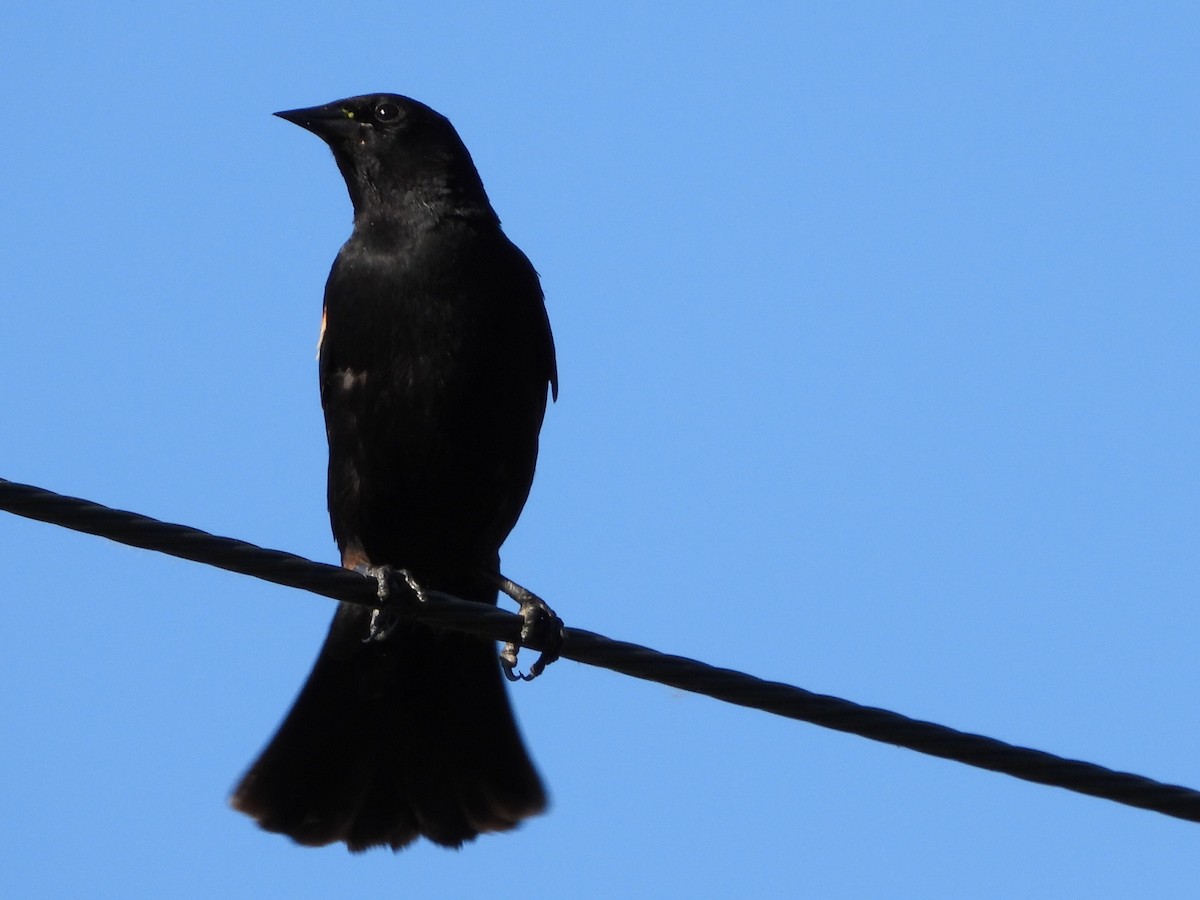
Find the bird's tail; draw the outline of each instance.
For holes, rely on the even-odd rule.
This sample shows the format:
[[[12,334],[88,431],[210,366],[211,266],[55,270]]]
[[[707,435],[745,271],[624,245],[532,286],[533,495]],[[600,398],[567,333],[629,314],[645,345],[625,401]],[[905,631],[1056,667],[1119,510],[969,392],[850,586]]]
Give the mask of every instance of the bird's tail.
[[[366,641],[370,611],[344,603],[339,609],[312,672],[283,724],[232,794],[232,806],[256,819],[261,828],[285,834],[303,845],[323,845],[343,840],[352,852],[386,844],[396,851],[420,836],[454,848],[484,832],[506,830],[546,808],[546,795],[514,720],[492,642],[454,632],[441,632],[413,623],[398,624],[386,639]]]

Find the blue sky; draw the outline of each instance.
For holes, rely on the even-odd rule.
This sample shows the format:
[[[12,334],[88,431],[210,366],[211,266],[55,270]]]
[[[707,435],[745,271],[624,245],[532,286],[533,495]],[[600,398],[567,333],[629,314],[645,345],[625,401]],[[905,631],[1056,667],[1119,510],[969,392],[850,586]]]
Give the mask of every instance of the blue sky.
[[[1200,690],[1199,263],[1200,14],[1194,4],[543,4],[106,5],[46,2],[0,13],[6,113],[0,158],[4,260],[0,475],[333,562],[314,356],[323,279],[351,220],[344,187],[323,145],[269,113],[381,89],[414,95],[452,118],[471,149],[505,227],[541,272],[558,347],[562,394],[547,419],[534,493],[504,553],[505,572],[546,596],[570,624],[927,719],[1182,784],[1200,786]],[[563,662],[513,693],[524,730],[554,795],[550,815],[455,853],[421,845],[398,856],[296,848],[227,808],[227,793],[283,715],[309,668],[333,608],[329,601],[12,517],[0,516],[1,893],[6,896],[291,897],[553,893],[561,896],[1102,897],[1194,895],[1199,826],[1038,786]]]

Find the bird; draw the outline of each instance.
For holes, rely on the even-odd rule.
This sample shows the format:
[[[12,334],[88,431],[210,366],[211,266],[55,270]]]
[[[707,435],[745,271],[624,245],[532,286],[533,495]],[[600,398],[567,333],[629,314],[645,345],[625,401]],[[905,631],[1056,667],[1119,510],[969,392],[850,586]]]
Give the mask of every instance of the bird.
[[[531,490],[546,405],[559,394],[555,350],[539,276],[525,254],[505,235],[468,150],[450,120],[416,99],[382,92],[274,114],[317,135],[327,144],[346,183],[353,209],[353,232],[337,254],[325,287],[317,368],[329,450],[327,496],[331,527],[343,566],[360,571],[397,570],[422,588],[489,605],[497,602],[500,547],[516,523]],[[352,852],[382,845],[397,851],[419,838],[455,848],[483,833],[508,830],[547,807],[546,791],[518,730],[492,641],[402,620],[379,630],[368,608],[341,603],[307,681],[278,730],[234,790],[230,803],[266,829],[311,847],[343,842]]]

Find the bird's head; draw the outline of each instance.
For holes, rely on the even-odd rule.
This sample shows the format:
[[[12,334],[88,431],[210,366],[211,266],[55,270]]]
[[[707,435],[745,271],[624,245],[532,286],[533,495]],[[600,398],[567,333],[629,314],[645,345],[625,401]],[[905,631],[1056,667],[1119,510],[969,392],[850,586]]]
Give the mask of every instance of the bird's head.
[[[419,101],[396,94],[374,94],[348,98],[321,106],[279,112],[274,114],[319,136],[330,147],[346,182],[356,213],[375,215],[414,204],[468,213],[477,207],[492,212],[471,156],[450,121]]]

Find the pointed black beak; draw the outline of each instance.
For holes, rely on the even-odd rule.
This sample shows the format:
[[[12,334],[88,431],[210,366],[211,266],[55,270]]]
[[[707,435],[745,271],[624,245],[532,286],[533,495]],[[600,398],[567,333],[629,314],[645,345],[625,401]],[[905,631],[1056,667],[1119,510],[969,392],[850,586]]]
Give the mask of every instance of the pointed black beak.
[[[358,124],[353,117],[353,113],[336,104],[277,112],[275,115],[312,132],[326,141],[347,137],[357,130]]]

